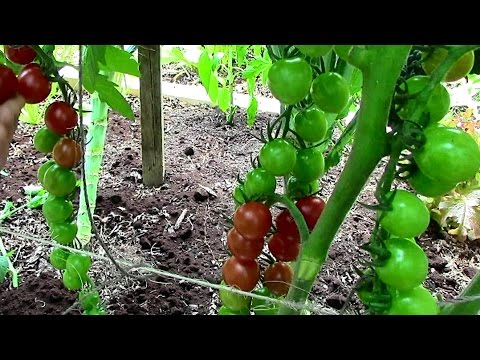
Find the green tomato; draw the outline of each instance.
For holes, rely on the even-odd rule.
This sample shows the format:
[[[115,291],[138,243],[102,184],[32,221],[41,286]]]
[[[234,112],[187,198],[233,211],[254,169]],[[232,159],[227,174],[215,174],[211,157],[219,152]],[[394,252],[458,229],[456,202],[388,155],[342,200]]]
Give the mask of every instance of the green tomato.
[[[50,193],[56,196],[60,197],[68,195],[75,190],[77,180],[75,174],[72,170],[63,168],[55,164],[48,168],[44,175],[44,180],[43,184],[45,189]]]
[[[319,191],[319,184],[320,184],[318,179],[313,181],[309,183],[305,183],[301,182],[295,177],[291,176],[287,183],[287,194],[290,198],[294,199],[298,199],[306,197],[311,195]]]
[[[439,181],[435,181],[429,178],[420,171],[415,172],[408,180],[409,185],[419,194],[428,197],[434,197],[441,196],[451,191],[456,187],[456,183],[447,183]]]
[[[244,187],[243,185],[239,185],[235,187],[235,188],[232,195],[236,206],[239,206],[245,203],[247,200],[245,193]]]
[[[330,113],[340,113],[347,105],[350,97],[349,84],[340,74],[333,72],[328,72],[320,75],[312,82],[311,91],[311,95],[314,102],[320,110]]]
[[[53,148],[60,138],[60,135],[55,134],[45,127],[38,130],[35,135],[33,140],[35,149],[42,153],[47,154],[52,152]]]
[[[78,228],[76,222],[70,223],[51,223],[50,226],[51,238],[60,244],[64,245],[68,245],[72,244],[77,234]]]
[[[63,283],[65,287],[69,290],[73,291],[74,290],[78,290],[82,288],[83,282],[80,276],[76,273],[72,273],[67,270],[63,272]],[[71,257],[70,255],[69,258]],[[67,261],[68,263],[68,258]]]
[[[53,267],[57,269],[62,270],[66,268],[66,262],[70,254],[70,252],[69,251],[62,248],[57,248],[53,250],[52,251],[50,255],[49,260]]]
[[[353,45],[335,45],[334,48],[335,53],[343,60],[348,62],[348,57],[350,52],[353,48]]]
[[[88,279],[87,273],[91,265],[91,259],[89,256],[85,256],[80,254],[71,254],[68,258],[66,265],[66,271],[72,274],[77,274],[84,282]]]
[[[295,45],[296,48],[300,50],[303,54],[312,57],[318,57],[326,55],[333,47],[333,45]]]
[[[296,155],[297,153],[295,148],[291,143],[284,139],[279,138],[268,142],[260,149],[259,157],[260,163],[263,169],[276,176],[284,176],[291,172],[295,165],[296,161]]]
[[[62,223],[68,220],[72,216],[73,212],[73,206],[72,202],[62,197],[49,196],[43,205],[42,211],[48,223]]]
[[[218,315],[249,315],[250,313],[248,309],[240,312],[235,312],[224,306],[221,306],[218,310]]]
[[[250,307],[251,297],[247,296],[240,295],[225,289],[219,289],[219,296],[223,306],[234,312],[248,312]],[[221,285],[226,285],[224,281],[222,281]]]
[[[383,217],[380,221],[381,226],[392,235],[403,238],[419,236],[427,229],[430,221],[430,213],[424,203],[414,194],[404,190],[397,190],[391,203],[391,210],[378,213]],[[393,192],[390,192],[386,195],[388,199],[392,196]]]
[[[247,173],[244,184],[244,188],[245,194],[248,199],[254,200],[270,195],[274,193],[276,188],[276,181],[275,176],[270,173],[264,169],[260,168],[257,168]]]
[[[293,176],[297,178],[299,182],[308,183],[317,180],[323,175],[324,171],[325,163],[322,151],[317,147],[308,148],[297,150],[297,160],[294,168],[293,169]]]
[[[295,117],[295,130],[300,137],[304,140],[310,142],[318,142],[324,139],[327,132],[327,128],[328,126],[326,118],[325,113],[319,109],[315,105],[306,110],[301,112],[297,113]]]
[[[88,288],[84,288],[79,294],[79,302],[81,306],[84,310],[89,310],[95,308],[99,305],[100,301],[100,296],[97,290],[95,289]]]
[[[466,53],[455,62],[450,68],[446,74],[443,81],[448,82],[458,81],[468,75],[472,69],[474,65],[475,57],[473,50]],[[427,53],[423,53],[424,61],[422,62],[422,66],[426,74],[429,75],[435,71],[440,64],[444,61],[448,54],[448,50],[443,48],[436,48],[431,55],[427,57]]]
[[[44,179],[45,174],[48,169],[55,164],[55,161],[53,160],[49,160],[40,166],[37,172],[37,178],[39,182],[39,183],[43,185]]]
[[[444,183],[456,183],[470,180],[476,175],[480,168],[480,150],[478,144],[471,135],[459,129],[447,127],[443,128],[427,128],[424,132],[427,143],[415,153],[414,158],[421,172],[434,181],[440,181]]]
[[[269,302],[268,301],[255,298],[252,298],[251,310],[253,311],[255,315],[277,315],[279,309],[278,304]],[[262,296],[274,298],[274,297],[270,290],[265,287],[261,288],[253,291],[253,293]]]
[[[404,291],[398,291],[393,298],[391,307],[388,313],[390,315],[437,315],[439,312],[439,306],[436,298],[426,289],[421,285],[410,290]]]
[[[392,238],[384,241],[386,247],[391,255],[383,266],[377,266],[375,270],[379,278],[387,285],[399,290],[409,290],[421,285],[426,278],[428,273],[428,259],[425,253],[420,246],[407,239]]]
[[[433,90],[426,105],[426,112],[429,114],[430,122],[437,122],[443,119],[445,115],[449,112],[451,103],[449,93],[445,86],[438,84]],[[413,76],[406,81],[408,92],[408,94],[417,94],[423,90],[430,82],[430,76]],[[398,114],[403,119],[410,120],[409,117],[416,107],[416,103],[414,99],[408,101]],[[405,90],[405,84],[401,84],[401,88]]]
[[[288,59],[282,59],[273,63],[268,73],[268,85],[272,95],[282,103],[286,105],[294,105],[302,100],[308,95],[312,81],[313,74],[311,67],[308,62],[300,57],[296,57]]]

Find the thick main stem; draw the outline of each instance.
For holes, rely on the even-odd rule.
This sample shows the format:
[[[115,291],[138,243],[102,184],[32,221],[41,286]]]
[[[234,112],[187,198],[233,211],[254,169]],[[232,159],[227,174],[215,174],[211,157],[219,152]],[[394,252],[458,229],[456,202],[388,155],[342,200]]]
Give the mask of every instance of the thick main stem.
[[[385,153],[387,143],[386,128],[392,98],[396,82],[411,46],[401,46],[372,46],[362,58],[361,69],[363,73],[363,84],[362,101],[352,150],[344,170],[325,208],[323,213],[309,239],[304,245],[296,267],[295,276],[286,300],[298,303],[304,303],[319,271],[326,260],[329,248],[337,232],[374,169]],[[280,308],[279,314],[294,314],[299,313],[284,306]]]

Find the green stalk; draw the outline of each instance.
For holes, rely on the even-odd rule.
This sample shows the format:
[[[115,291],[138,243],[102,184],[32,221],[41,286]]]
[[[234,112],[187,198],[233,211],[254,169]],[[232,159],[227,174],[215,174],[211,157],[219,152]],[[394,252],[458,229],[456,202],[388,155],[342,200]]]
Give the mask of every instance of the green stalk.
[[[102,169],[102,163],[106,138],[108,119],[108,105],[100,100],[96,91],[92,96],[92,106],[91,121],[86,138],[85,161],[85,171],[88,199],[91,212],[93,213],[96,205],[97,189],[100,178],[100,174]],[[83,186],[81,186],[79,209],[77,219],[78,232],[77,237],[83,246],[90,242],[92,234],[92,226],[90,222],[85,201],[84,190]],[[113,79],[114,72],[105,72],[109,80]]]
[[[344,170],[315,228],[307,241],[302,248],[295,270],[295,277],[286,300],[304,304],[316,278],[325,261],[331,244],[337,232],[374,169],[385,153],[387,143],[386,128],[392,98],[396,83],[411,46],[401,46],[373,46],[357,60],[356,65],[363,71],[363,96],[352,150]],[[283,306],[279,309],[279,314],[298,314],[299,312]]]

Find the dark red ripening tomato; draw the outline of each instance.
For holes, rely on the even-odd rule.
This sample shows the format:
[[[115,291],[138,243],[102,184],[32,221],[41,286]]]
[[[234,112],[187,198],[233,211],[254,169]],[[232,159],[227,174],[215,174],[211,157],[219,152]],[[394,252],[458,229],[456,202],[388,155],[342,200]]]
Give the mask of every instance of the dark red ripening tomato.
[[[275,232],[270,238],[268,245],[269,250],[276,260],[281,261],[292,261],[296,259],[299,253],[300,249],[300,241],[298,237],[290,237],[283,234],[279,232]]]
[[[27,45],[16,46],[10,45],[4,45],[5,54],[8,59],[14,63],[22,65],[25,65],[30,63],[34,60],[37,55],[36,51],[31,47]]]
[[[297,201],[296,205],[304,217],[309,230],[312,231],[316,224],[319,218],[322,213],[325,206],[325,202],[320,198],[315,196],[307,197],[301,199]]]
[[[250,261],[241,261],[234,256],[232,256],[224,263],[222,271],[223,273],[223,278],[226,284],[230,286],[234,286],[243,291],[250,291],[254,289],[260,278],[260,268],[258,263],[256,260]]]
[[[258,202],[249,202],[240,206],[235,212],[233,220],[236,229],[243,237],[251,239],[261,239],[267,234],[271,227],[272,223],[272,218],[271,213],[268,207],[262,203]]]
[[[227,244],[230,251],[235,257],[241,261],[251,261],[256,259],[261,253],[263,248],[264,242],[264,238],[256,239],[250,239],[243,237],[234,227],[228,232],[227,239]]]
[[[63,101],[55,101],[48,106],[45,113],[45,123],[48,129],[55,133],[59,135],[65,135],[69,133],[77,126],[78,122],[78,115],[71,105]]]
[[[18,93],[24,97],[26,103],[31,104],[37,104],[42,102],[47,98],[51,91],[51,85],[50,81],[46,78],[40,65],[34,63],[30,63],[22,68],[18,76]]]

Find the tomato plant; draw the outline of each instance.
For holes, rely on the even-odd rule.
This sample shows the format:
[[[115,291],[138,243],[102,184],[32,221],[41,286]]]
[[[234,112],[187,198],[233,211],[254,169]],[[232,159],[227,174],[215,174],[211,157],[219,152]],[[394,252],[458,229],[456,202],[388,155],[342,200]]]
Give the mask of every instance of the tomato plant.
[[[37,55],[36,51],[31,47],[27,45],[18,46],[18,45],[12,46],[14,45],[4,45],[5,54],[8,59],[14,63],[22,65],[25,65],[33,62]]]
[[[52,132],[47,128],[40,128],[36,133],[33,140],[34,144],[36,150],[42,153],[47,154],[51,153],[55,145],[59,140],[60,136]]]
[[[71,217],[73,213],[73,206],[72,202],[62,197],[49,196],[43,205],[43,213],[48,223],[63,223]]]
[[[443,119],[450,109],[450,96],[446,88],[442,84],[438,84],[434,89],[426,105],[426,111],[429,116],[430,122],[437,122]],[[401,89],[407,87],[409,95],[417,94],[427,86],[430,80],[430,76],[413,76],[406,81],[406,83],[401,85]],[[404,119],[408,119],[411,112],[415,110],[415,104],[413,100],[407,101],[407,102],[399,113],[399,116]]]
[[[234,227],[228,232],[227,239],[227,244],[230,251],[238,260],[243,261],[250,261],[255,260],[259,256],[262,251],[264,243],[263,237],[258,239],[251,239],[243,237]]]
[[[265,144],[261,149],[259,155],[260,163],[263,168],[275,176],[281,176],[286,175],[292,171],[296,162],[296,151],[293,145],[289,142],[283,139],[275,139]]]
[[[71,105],[63,101],[55,101],[48,106],[45,112],[45,123],[47,127],[53,132],[59,135],[65,135],[70,133],[78,124],[78,115]]]
[[[380,213],[381,218],[380,223],[385,230],[398,237],[413,237],[421,235],[428,227],[430,220],[430,215],[428,209],[422,201],[414,194],[404,190],[397,190],[395,193],[391,192],[386,195],[388,198],[393,197],[391,204],[391,209]]]
[[[288,179],[287,186],[287,195],[294,200],[308,196],[318,192],[320,187],[319,180],[314,180],[309,183],[304,183],[299,181],[296,177],[292,176]]]
[[[295,45],[296,49],[297,48],[304,54],[311,57],[318,57],[326,55],[329,51],[333,49],[333,45]]]
[[[295,58],[282,59],[274,63],[271,67],[268,73],[268,85],[272,95],[282,103],[288,105],[292,105],[297,103],[304,99],[308,95],[312,81],[313,74],[310,66],[307,61],[299,57],[293,57]]]
[[[326,135],[328,126],[325,113],[319,109],[315,106],[314,106],[307,109],[296,114],[294,119],[295,123],[295,129],[298,135],[304,140],[310,142],[318,142],[324,139],[325,135]]]
[[[235,212],[233,220],[235,229],[245,238],[254,239],[260,239],[266,236],[272,225],[272,217],[269,208],[264,204],[257,202],[249,202],[239,207]]]
[[[443,80],[449,82],[457,81],[469,74],[473,67],[474,63],[475,56],[473,50],[468,52],[467,52],[454,63],[448,71],[445,76]],[[437,48],[430,54],[424,52],[424,60],[422,64],[423,68],[428,75],[434,72],[437,67],[445,60],[448,54],[448,50],[441,48]]]
[[[271,194],[275,192],[276,185],[276,181],[275,176],[270,173],[264,169],[260,168],[257,168],[247,173],[243,187],[244,193],[248,199],[252,199],[254,200],[265,196]],[[239,204],[242,199],[244,204],[243,194],[237,191],[236,197]]]
[[[53,249],[50,255],[49,260],[53,267],[60,270],[66,268],[66,263],[70,253],[69,251],[62,248],[56,248],[54,249]]]
[[[220,299],[223,305],[230,310],[234,312],[245,312],[249,310],[251,301],[251,298],[247,296],[244,296],[222,288],[219,293]],[[222,281],[222,285],[226,285],[224,281]]]
[[[251,310],[257,315],[277,315],[278,311],[278,305],[275,303],[269,302],[266,300],[262,300],[257,298],[253,298],[251,304]],[[274,298],[274,296],[270,290],[266,287],[262,287],[258,289],[253,291],[253,293],[262,296]]]
[[[8,67],[4,65],[0,64],[0,104],[4,103],[4,102],[12,97],[16,94],[18,87],[18,82],[14,72]]]
[[[347,105],[350,95],[348,82],[339,74],[334,72],[328,72],[320,75],[314,79],[311,88],[311,95],[314,102],[319,109],[329,113],[340,113]]]
[[[447,183],[440,181],[436,181],[428,177],[420,171],[416,171],[408,180],[410,185],[418,194],[429,197],[435,197],[443,195],[454,189],[457,183]]]
[[[439,312],[439,308],[438,303],[434,296],[426,289],[422,286],[419,286],[406,291],[397,291],[393,297],[391,307],[388,313],[391,315],[437,315]]]
[[[20,71],[18,75],[18,93],[23,96],[27,104],[35,104],[40,103],[47,98],[51,91],[51,82],[46,78],[40,65],[35,63],[31,63],[24,66]]]
[[[47,169],[44,175],[43,184],[46,190],[51,194],[55,196],[61,197],[66,196],[73,192],[76,186],[76,177],[73,171],[63,168],[56,164],[54,164]]]
[[[227,285],[236,287],[241,290],[246,291],[250,291],[254,289],[260,278],[260,268],[258,263],[256,260],[250,261],[241,261],[232,255],[224,264],[223,267],[223,279]]]
[[[73,222],[71,223],[62,222],[58,223],[52,222],[50,225],[51,236],[53,240],[62,245],[71,245],[76,237],[78,230],[77,224]]]
[[[283,262],[275,262],[267,267],[265,271],[264,278],[264,285],[274,294],[278,296],[286,295],[288,291],[293,278],[293,270],[287,263]]]
[[[304,183],[308,183],[316,180],[323,175],[325,166],[325,161],[321,150],[317,147],[308,148],[297,150],[296,162],[292,172],[295,177],[300,181]]]
[[[73,274],[77,274],[81,279],[84,283],[87,279],[87,273],[91,265],[91,257],[79,254],[71,254],[68,258],[66,264],[66,272]]]
[[[433,180],[448,183],[456,183],[466,181],[474,177],[480,167],[480,152],[479,147],[475,140],[469,134],[462,130],[448,127],[436,127],[424,132],[426,140],[425,145],[415,153],[414,158],[421,172]]]
[[[54,161],[61,167],[69,169],[74,167],[78,165],[82,158],[82,150],[79,144],[75,140],[68,138],[63,138],[55,144],[52,154]]]
[[[400,290],[409,290],[420,285],[426,279],[428,271],[428,259],[424,252],[420,246],[406,239],[396,238],[392,238],[384,241],[385,245],[390,254],[384,265],[375,267],[375,269],[380,279],[386,284]]]
[[[270,238],[268,242],[268,246],[269,250],[274,257],[278,261],[282,261],[286,262],[295,260],[299,254],[300,248],[300,242],[298,237],[291,237],[287,236],[280,232],[275,232]]]
[[[315,196],[307,197],[301,199],[297,201],[296,205],[302,214],[309,230],[313,230],[317,222],[323,211],[325,206],[325,202],[320,198]]]
[[[48,160],[48,161],[41,165],[38,170],[37,173],[37,178],[40,184],[41,183],[43,186],[44,178],[45,174],[48,169],[55,164],[55,161],[53,160]]]

